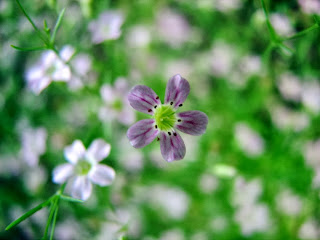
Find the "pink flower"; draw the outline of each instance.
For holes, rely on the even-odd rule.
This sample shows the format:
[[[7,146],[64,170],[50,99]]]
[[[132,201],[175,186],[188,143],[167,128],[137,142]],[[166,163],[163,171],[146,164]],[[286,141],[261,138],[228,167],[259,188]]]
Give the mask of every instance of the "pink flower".
[[[169,162],[182,159],[184,158],[186,151],[184,142],[176,129],[191,135],[201,135],[205,133],[208,122],[208,118],[207,115],[199,111],[191,111],[176,113],[177,109],[182,106],[190,91],[190,87],[188,81],[177,74],[170,79],[166,87],[165,100],[164,104],[161,104],[159,97],[151,88],[143,85],[137,85],[129,92],[128,99],[131,106],[138,111],[151,115],[152,119],[146,119],[139,121],[129,128],[127,134],[128,137],[132,146],[136,148],[141,148],[149,144],[157,137],[160,142],[161,153],[164,159]]]

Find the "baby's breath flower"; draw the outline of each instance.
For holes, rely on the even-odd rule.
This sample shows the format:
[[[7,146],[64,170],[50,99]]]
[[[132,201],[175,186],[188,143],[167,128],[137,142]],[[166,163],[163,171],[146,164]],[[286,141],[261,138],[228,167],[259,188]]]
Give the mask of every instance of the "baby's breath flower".
[[[189,82],[178,74],[170,79],[167,85],[165,96],[165,103],[162,104],[155,92],[149,87],[142,85],[138,85],[133,88],[129,94],[128,98],[131,105],[134,109],[152,116],[152,118],[139,121],[129,128],[127,135],[132,146],[136,148],[141,148],[149,144],[157,137],[160,142],[161,152],[164,159],[170,162],[175,160],[179,160],[184,158],[186,151],[184,142],[176,129],[191,135],[201,135],[205,133],[208,122],[208,118],[207,115],[199,111],[189,111],[180,113],[176,113],[177,109],[182,106],[189,93],[190,89]]]
[[[61,184],[67,181],[70,177],[74,178],[71,195],[76,198],[86,200],[90,197],[92,190],[92,182],[101,186],[106,186],[111,184],[115,177],[115,171],[111,167],[98,163],[109,155],[111,148],[110,144],[101,139],[97,139],[93,141],[88,150],[87,151],[80,140],[75,140],[71,146],[67,146],[64,151],[65,157],[69,163],[63,164],[56,167],[53,171],[53,182]]]

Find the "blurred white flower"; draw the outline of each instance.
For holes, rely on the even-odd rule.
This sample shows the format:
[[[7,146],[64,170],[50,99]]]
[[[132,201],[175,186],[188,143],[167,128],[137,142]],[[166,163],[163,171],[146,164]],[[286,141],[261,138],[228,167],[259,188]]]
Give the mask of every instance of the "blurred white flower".
[[[106,106],[100,108],[99,113],[99,119],[102,121],[107,121],[116,120],[125,125],[131,125],[135,120],[135,114],[131,107],[127,98],[128,90],[129,92],[129,88],[126,78],[120,77],[115,80],[114,87],[108,84],[105,84],[101,87],[100,92]]]
[[[211,68],[212,75],[219,77],[223,77],[228,75],[231,71],[233,67],[236,55],[235,50],[232,46],[228,45],[222,41],[218,41],[216,42],[215,42],[213,47],[210,53],[209,60]]]
[[[242,1],[240,0],[213,0],[214,4],[214,7],[218,10],[222,12],[228,12],[234,10],[236,10],[242,7]]]
[[[28,127],[24,129],[22,129],[21,141],[22,147],[20,151],[20,155],[23,160],[30,166],[33,167],[37,165],[39,161],[39,157],[46,152],[46,148],[47,132],[45,128],[41,128],[43,127],[33,129],[33,128]]]
[[[292,100],[297,102],[301,100],[302,86],[301,82],[300,82],[299,78],[291,73],[287,72],[288,73],[283,73],[280,77],[278,81],[278,87],[282,96],[287,100]]]
[[[267,231],[270,227],[271,223],[270,224],[269,212],[268,208],[266,205],[262,204],[254,204],[252,205],[247,205],[239,207],[236,211],[235,216],[235,221],[239,224],[241,229],[242,235],[247,236],[249,236],[256,232],[263,232]]]
[[[183,233],[182,229],[176,228],[175,229],[171,229],[166,231],[162,233],[159,239],[160,240],[183,240],[185,239],[184,232]]]
[[[122,12],[114,10],[110,10],[102,13],[100,15],[97,20],[92,21],[89,25],[89,30],[91,33],[91,39],[94,44],[98,44],[103,42],[107,40],[113,40],[119,38],[121,34],[121,29],[120,29],[124,21],[124,16]]]
[[[306,108],[307,108],[313,112],[314,113],[319,113],[320,111],[320,84],[316,81],[312,81],[310,82],[304,82],[303,86],[302,97],[302,102]]]
[[[119,143],[119,147],[122,149],[119,153],[119,157],[118,158],[119,162],[127,171],[132,172],[138,172],[142,170],[144,166],[143,157],[143,155],[141,151],[135,151],[128,143],[127,137],[123,136],[118,142]]]
[[[69,89],[73,90],[77,90],[82,88],[86,82],[87,83],[88,83],[93,81],[91,73],[92,61],[89,55],[81,53],[74,56],[70,62],[70,64],[72,67],[72,75],[70,80],[68,84]]]
[[[257,201],[260,196],[262,192],[262,187],[260,179],[255,179],[250,181],[246,181],[243,177],[240,176],[235,179],[232,199],[232,203],[236,206],[238,206],[251,205]]]
[[[301,239],[306,240],[318,240],[320,237],[320,232],[317,221],[314,219],[310,219],[312,218],[306,220],[300,228],[298,234]]]
[[[305,144],[304,151],[304,157],[308,165],[313,168],[320,168],[320,139],[319,139],[315,141],[310,141]]]
[[[59,56],[52,50],[48,50],[43,52],[40,59],[34,65],[27,69],[25,76],[27,83],[28,88],[36,94],[40,94],[42,90],[43,90],[53,81],[61,81],[68,82],[71,77],[71,71],[69,67],[65,62],[68,61],[74,52],[73,48],[69,46],[66,46],[60,51]]]
[[[147,194],[147,199],[152,207],[163,212],[169,217],[176,220],[181,219],[184,217],[188,210],[190,201],[189,196],[182,190],[178,188],[173,187],[169,187],[162,185],[154,185],[149,188],[145,194]]]
[[[55,238],[61,240],[70,240],[87,239],[90,237],[85,235],[87,235],[87,233],[83,228],[78,222],[76,219],[74,219],[68,218],[68,219],[61,221],[63,222],[58,221],[56,225],[55,232]]]
[[[3,176],[6,177],[17,176],[21,173],[23,166],[21,163],[21,161],[17,158],[13,156],[7,155],[0,155],[0,176],[3,177]]]
[[[26,188],[27,189],[31,192],[33,193],[37,193],[44,185],[48,177],[47,172],[45,168],[41,166],[35,166],[31,168],[24,172],[22,178]]]
[[[218,179],[214,176],[212,174],[204,173],[206,174],[202,174],[200,178],[199,185],[200,190],[204,193],[209,194],[216,190],[218,188],[219,184]]]
[[[156,29],[157,33],[161,39],[172,47],[177,48],[184,44],[185,42],[190,41],[191,37],[191,29],[188,22],[187,21],[183,16],[169,9],[163,9],[158,12],[156,19]]]
[[[320,0],[298,0],[298,2],[300,6],[301,7],[303,12],[307,14],[320,14]]]
[[[309,126],[309,122],[310,122],[308,115],[304,113],[300,112],[296,112],[289,109],[285,107],[279,105],[277,106],[272,106],[270,109],[271,116],[272,120],[276,127],[282,130],[289,130],[291,129],[295,131],[301,131]]]
[[[257,132],[250,128],[247,124],[243,123],[238,123],[235,127],[235,138],[239,146],[246,155],[250,157],[255,157],[260,155],[264,153],[265,148],[265,144],[263,139]]]
[[[111,148],[110,144],[101,139],[95,139],[91,144],[87,151],[84,146],[80,140],[75,140],[72,145],[68,146],[64,149],[64,153],[65,157],[69,163],[63,164],[56,167],[53,171],[53,182],[61,184],[67,181],[70,177],[74,177],[71,195],[75,198],[86,200],[90,197],[92,190],[92,183],[102,186],[106,186],[111,184],[115,177],[115,171],[110,167],[106,165],[98,163],[109,155]]]
[[[270,14],[270,21],[274,28],[277,33],[281,36],[289,36],[293,34],[294,32],[294,30],[290,21],[288,17],[282,14],[276,13],[272,13],[274,14]]]
[[[277,210],[289,216],[294,216],[298,215],[301,211],[302,207],[302,202],[299,196],[295,195],[289,190],[284,190],[277,195],[276,200]]]
[[[128,33],[126,39],[127,44],[132,48],[143,48],[148,46],[151,40],[151,34],[150,30],[147,26],[141,25],[136,25],[131,28]]]
[[[210,223],[210,227],[216,232],[223,232],[226,228],[228,224],[228,219],[226,217],[222,216],[217,216],[212,219]]]

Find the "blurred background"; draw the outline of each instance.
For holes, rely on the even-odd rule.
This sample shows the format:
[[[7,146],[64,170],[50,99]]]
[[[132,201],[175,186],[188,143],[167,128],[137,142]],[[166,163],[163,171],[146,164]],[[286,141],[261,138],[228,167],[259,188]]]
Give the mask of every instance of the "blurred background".
[[[320,176],[320,46],[320,33],[313,17],[320,15],[320,0],[266,1],[270,21],[279,42],[272,41],[260,1],[240,0],[162,0],[158,1],[96,0],[28,0],[21,3],[41,30],[45,19],[51,32],[61,9],[67,8],[54,44],[58,51],[18,51],[10,46],[29,47],[42,46],[41,41],[15,1],[0,0],[0,239],[41,239],[49,213],[46,207],[8,232],[3,230],[9,223],[59,190],[59,185],[52,183],[52,169],[66,162],[63,154],[64,148],[79,138],[87,148],[94,139],[101,138],[111,144],[111,154],[101,162],[115,168],[117,178],[110,187],[94,186],[92,196],[84,204],[61,201],[54,237],[59,240],[98,239],[186,240],[235,239],[320,239],[320,203],[319,198]],[[163,160],[157,140],[143,149],[133,149],[126,136],[126,131],[134,122],[147,117],[128,106],[126,95],[135,84],[151,86],[163,101],[167,79],[179,73],[190,82],[191,91],[181,111],[198,110],[205,112],[210,119],[205,135],[197,137],[182,134],[187,150],[185,159],[170,164]],[[312,26],[316,29],[296,39],[283,41],[278,39],[285,39]]]

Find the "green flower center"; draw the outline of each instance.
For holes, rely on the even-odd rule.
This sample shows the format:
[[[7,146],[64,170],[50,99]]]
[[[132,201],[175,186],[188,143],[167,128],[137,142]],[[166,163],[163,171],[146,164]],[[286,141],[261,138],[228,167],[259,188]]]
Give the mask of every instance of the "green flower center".
[[[157,107],[154,114],[154,117],[156,124],[160,131],[165,131],[167,132],[172,131],[177,119],[176,116],[175,110],[169,105],[161,105]]]
[[[87,161],[85,159],[81,159],[81,161],[80,159],[76,165],[75,170],[75,171],[77,174],[78,175],[87,175],[89,172],[91,168],[91,164]]]
[[[121,111],[123,108],[123,104],[121,100],[122,99],[116,99],[112,104],[112,108],[116,110],[117,111]]]

